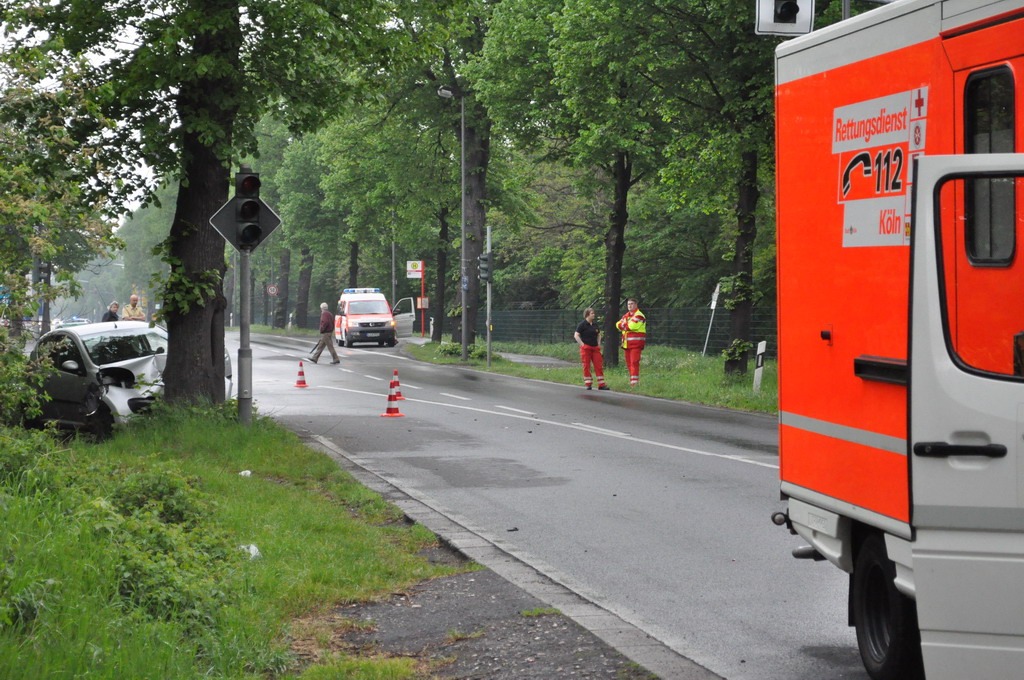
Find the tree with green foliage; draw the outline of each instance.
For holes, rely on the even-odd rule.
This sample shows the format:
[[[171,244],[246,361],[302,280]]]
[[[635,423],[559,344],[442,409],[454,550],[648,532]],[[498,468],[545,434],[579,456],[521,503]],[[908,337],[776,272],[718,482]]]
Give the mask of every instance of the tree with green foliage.
[[[623,296],[622,283],[630,189],[659,168],[661,152],[671,131],[660,112],[661,94],[645,75],[637,48],[646,29],[644,3],[621,3],[608,0],[506,0],[495,11],[482,56],[472,71],[480,78],[480,92],[495,118],[520,144],[561,160],[578,169],[598,171],[584,187],[590,194],[604,196],[609,206],[605,229],[604,352],[608,365],[618,365],[616,321]]]
[[[73,294],[77,289],[73,274],[95,256],[115,246],[112,221],[103,217],[103,195],[94,179],[105,177],[105,171],[97,157],[100,135],[80,143],[68,132],[77,120],[87,116],[104,130],[111,124],[99,114],[84,85],[79,64],[60,65],[39,52],[12,52],[0,61],[0,159],[0,287],[0,423],[12,423],[34,410],[38,394],[26,384],[27,360],[23,352],[25,337],[18,334],[23,317],[35,315],[39,302]],[[52,272],[33,284],[29,273],[41,262]]]
[[[645,13],[643,43],[636,47],[644,56],[645,77],[662,92],[662,115],[673,122],[677,132],[665,152],[671,161],[662,172],[662,181],[674,189],[677,202],[710,215],[716,214],[729,218],[724,225],[731,241],[728,257],[733,269],[723,280],[724,306],[731,310],[731,345],[726,351],[726,373],[745,373],[752,344],[750,333],[752,312],[758,294],[754,279],[759,208],[763,187],[769,184],[773,161],[772,54],[778,40],[751,36],[754,4],[743,0],[706,0],[698,4],[683,0],[657,0],[643,4]],[[628,4],[626,0],[605,0]]]
[[[362,87],[380,75],[399,56],[404,34],[391,28],[395,9],[404,0],[312,0],[284,5],[273,0],[147,0],[125,3],[114,0],[71,0],[49,4],[34,0],[6,0],[1,15],[18,50],[30,46],[58,56],[89,56],[88,78],[102,114],[118,123],[106,132],[101,160],[119,173],[118,193],[149,187],[131,171],[144,162],[157,176],[180,180],[175,212],[163,257],[170,270],[162,291],[163,311],[170,335],[165,394],[170,400],[223,399],[224,243],[207,220],[227,200],[232,160],[256,149],[253,129],[262,115],[272,107],[293,131],[314,128],[343,106]],[[83,118],[68,126],[68,133],[77,140],[97,134],[97,122]]]

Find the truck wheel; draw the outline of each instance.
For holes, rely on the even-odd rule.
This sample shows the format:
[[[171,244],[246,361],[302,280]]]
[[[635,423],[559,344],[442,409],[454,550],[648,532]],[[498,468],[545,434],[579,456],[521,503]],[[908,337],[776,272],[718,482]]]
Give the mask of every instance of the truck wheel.
[[[915,603],[896,589],[894,582],[896,565],[888,559],[883,537],[873,533],[862,542],[857,556],[852,584],[852,612],[861,658],[872,680],[918,680],[924,677],[918,624]]]

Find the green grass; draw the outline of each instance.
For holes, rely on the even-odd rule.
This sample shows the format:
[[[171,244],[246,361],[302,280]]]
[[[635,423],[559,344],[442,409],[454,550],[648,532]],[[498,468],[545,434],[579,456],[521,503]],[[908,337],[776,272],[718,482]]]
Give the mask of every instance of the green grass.
[[[139,421],[102,445],[77,440],[58,446],[43,444],[24,432],[0,429],[0,509],[4,514],[0,539],[0,678],[51,679],[87,677],[104,679],[225,677],[390,678],[412,677],[412,671],[397,660],[329,656],[326,666],[304,669],[289,647],[299,618],[314,620],[339,604],[384,598],[421,580],[455,572],[456,568],[431,565],[417,552],[438,540],[422,526],[405,523],[402,513],[354,480],[329,458],[304,446],[297,437],[262,417],[247,429],[234,422],[231,407],[168,410]],[[262,556],[253,560],[238,547],[255,543]]]
[[[630,388],[624,360],[620,355],[619,367],[605,369],[606,381],[612,390],[625,391],[657,397],[756,412],[777,413],[777,364],[773,361],[765,361],[760,392],[753,393],[754,363],[752,359],[747,374],[730,376],[724,373],[724,359],[719,356],[702,356],[697,352],[661,346],[648,346],[642,353],[640,384],[638,388]],[[492,360],[490,369],[486,367],[485,348],[481,345],[472,346],[468,365],[483,370],[529,378],[582,386],[582,372],[577,345],[573,343],[550,344],[492,343]],[[450,343],[418,345],[407,343],[403,346],[418,359],[441,364],[462,364],[460,348]],[[573,366],[555,367],[541,367],[512,362],[501,358],[501,352],[545,356],[570,362]]]

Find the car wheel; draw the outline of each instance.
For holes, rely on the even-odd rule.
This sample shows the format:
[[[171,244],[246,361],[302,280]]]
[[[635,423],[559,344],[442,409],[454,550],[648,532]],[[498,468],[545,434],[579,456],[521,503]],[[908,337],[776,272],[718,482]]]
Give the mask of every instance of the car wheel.
[[[915,602],[897,590],[894,581],[896,572],[894,563],[888,559],[883,538],[878,534],[872,534],[863,541],[857,555],[851,588],[853,617],[860,652],[865,668],[873,680],[914,680],[923,678],[923,665]]]
[[[388,342],[388,346],[391,347],[395,347],[398,343],[397,339],[393,339]]]
[[[381,341],[378,341],[378,345],[379,347],[383,347],[385,343],[382,339]]]
[[[97,410],[89,418],[89,433],[98,441],[104,441],[112,436],[113,432],[114,420],[113,416],[106,404],[101,404]]]
[[[352,340],[346,339],[345,342],[345,346],[349,348],[353,347],[354,343]]]

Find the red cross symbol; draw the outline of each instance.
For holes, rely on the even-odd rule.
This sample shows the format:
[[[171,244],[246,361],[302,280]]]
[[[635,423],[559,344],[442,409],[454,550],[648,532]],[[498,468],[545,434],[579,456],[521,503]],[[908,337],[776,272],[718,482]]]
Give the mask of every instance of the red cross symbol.
[[[917,97],[914,102],[914,106],[916,107],[917,111],[916,116],[920,117],[922,113],[922,109],[926,103],[921,93],[920,88],[917,92]]]

